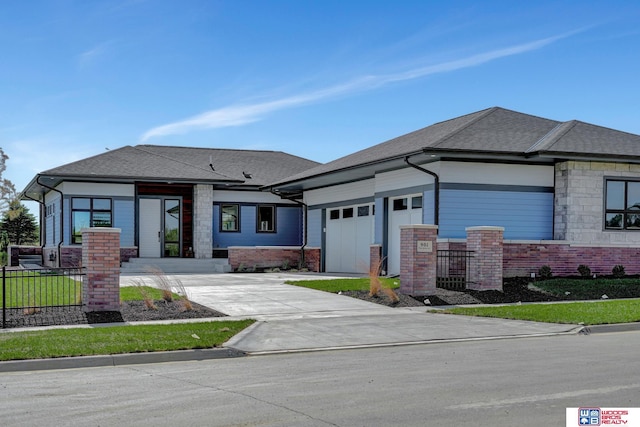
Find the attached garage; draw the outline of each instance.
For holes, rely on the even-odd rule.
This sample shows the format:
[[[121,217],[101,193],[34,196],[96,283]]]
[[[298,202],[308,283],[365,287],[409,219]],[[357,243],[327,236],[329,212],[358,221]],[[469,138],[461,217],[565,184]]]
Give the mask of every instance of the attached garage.
[[[365,204],[331,208],[326,210],[326,226],[325,271],[330,272],[363,273],[367,273],[369,269],[369,248],[373,241],[374,231],[374,204]]]

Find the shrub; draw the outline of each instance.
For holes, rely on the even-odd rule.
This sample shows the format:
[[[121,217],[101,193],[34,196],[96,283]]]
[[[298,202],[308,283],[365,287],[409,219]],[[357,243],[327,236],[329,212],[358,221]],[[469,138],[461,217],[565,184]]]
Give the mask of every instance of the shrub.
[[[580,276],[584,278],[591,277],[591,271],[589,267],[586,265],[582,264],[578,266],[577,271],[579,272]]]
[[[552,278],[552,271],[549,265],[543,265],[538,271],[538,276],[542,279],[548,279]]]
[[[625,267],[622,265],[615,265],[612,270],[612,273],[615,278],[620,278],[625,276]]]

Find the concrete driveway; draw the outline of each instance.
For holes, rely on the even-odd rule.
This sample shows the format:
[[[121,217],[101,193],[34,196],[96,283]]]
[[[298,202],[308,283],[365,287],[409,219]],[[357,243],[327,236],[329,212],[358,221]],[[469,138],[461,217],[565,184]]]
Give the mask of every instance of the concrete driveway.
[[[168,277],[181,281],[193,301],[229,315],[233,318],[252,318],[259,321],[227,342],[225,346],[253,354],[373,346],[382,346],[478,339],[507,338],[575,333],[581,328],[576,325],[565,325],[426,313],[428,308],[391,308],[345,296],[284,284],[288,280],[331,278],[331,276],[306,274],[271,273],[267,274],[176,274]],[[152,285],[149,276],[123,276],[121,278],[121,286],[132,284],[141,279]]]

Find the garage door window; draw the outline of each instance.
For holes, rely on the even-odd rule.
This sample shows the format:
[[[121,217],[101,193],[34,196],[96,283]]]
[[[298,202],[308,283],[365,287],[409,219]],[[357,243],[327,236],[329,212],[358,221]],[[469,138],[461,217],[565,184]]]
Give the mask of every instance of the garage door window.
[[[423,200],[422,196],[414,196],[416,197],[412,197],[412,209],[421,209]]]
[[[340,211],[336,209],[337,210],[331,210],[330,213],[330,218],[331,220],[335,220],[340,218]]]
[[[359,206],[358,209],[358,217],[370,216],[369,215],[369,206]]]
[[[344,209],[343,210],[343,218],[353,218],[354,214],[354,209],[352,208],[346,208]]]
[[[396,211],[406,210],[408,209],[407,198],[400,198],[402,199],[397,199],[393,200],[393,210]]]

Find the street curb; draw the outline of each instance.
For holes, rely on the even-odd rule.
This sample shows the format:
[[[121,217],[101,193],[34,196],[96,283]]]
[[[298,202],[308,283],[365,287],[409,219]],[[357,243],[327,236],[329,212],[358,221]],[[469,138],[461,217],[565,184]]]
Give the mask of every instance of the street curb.
[[[89,368],[93,367],[120,366],[139,364],[206,360],[242,357],[247,355],[245,352],[231,348],[215,348],[211,349],[204,349],[158,352],[138,353],[92,356],[69,357],[45,359],[18,360],[12,361],[0,362],[0,373],[27,371],[62,369]]]
[[[604,333],[619,332],[640,331],[640,321],[635,323],[608,324],[598,325],[589,325],[584,327],[585,333]]]

